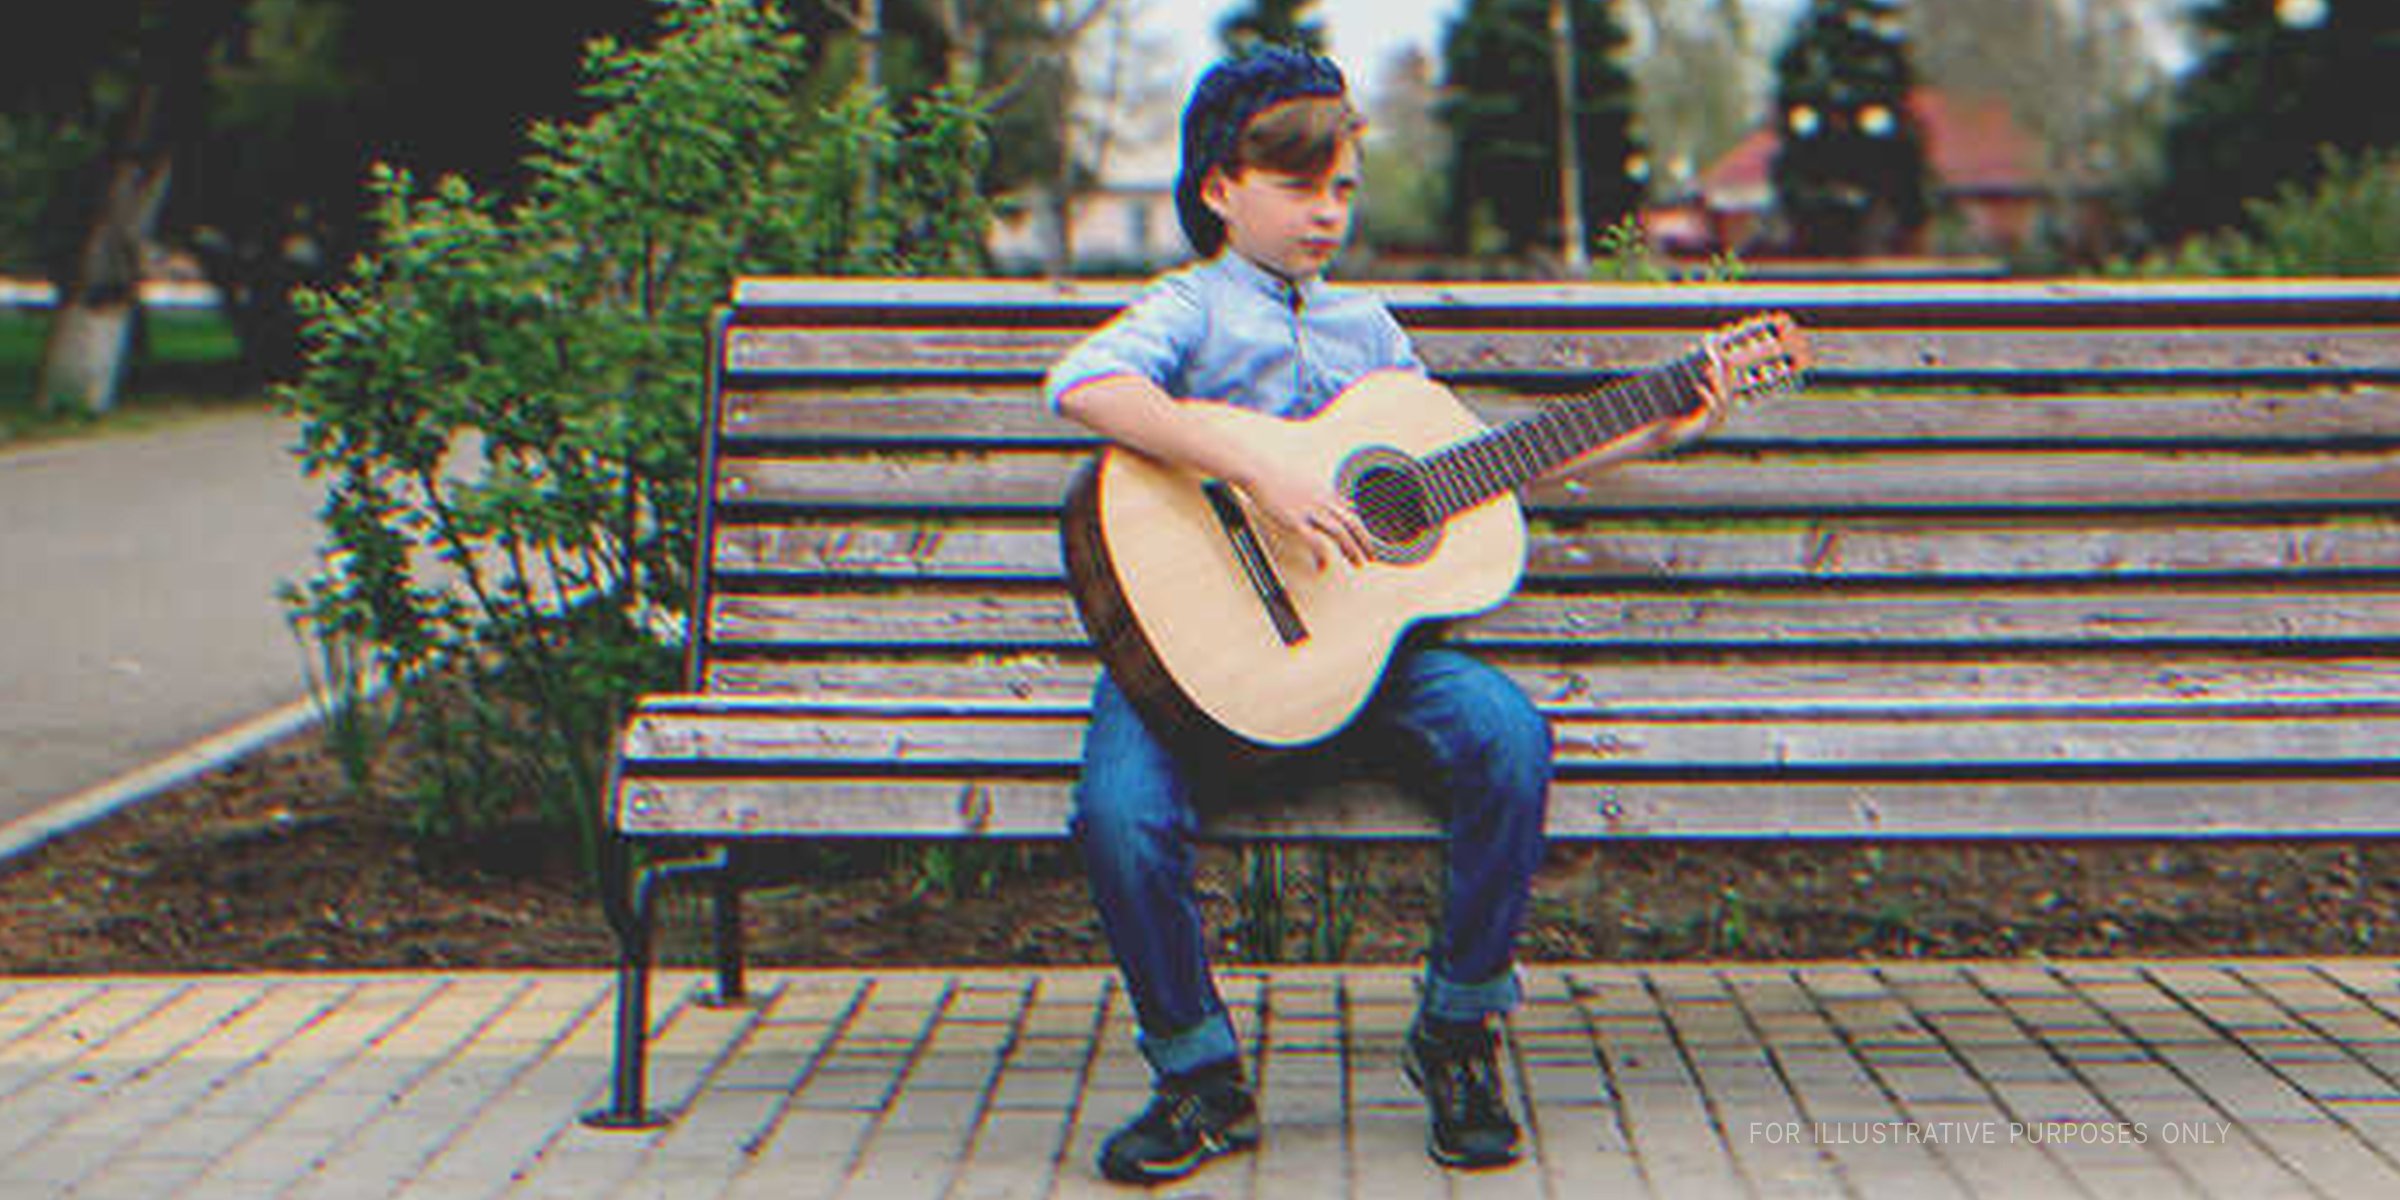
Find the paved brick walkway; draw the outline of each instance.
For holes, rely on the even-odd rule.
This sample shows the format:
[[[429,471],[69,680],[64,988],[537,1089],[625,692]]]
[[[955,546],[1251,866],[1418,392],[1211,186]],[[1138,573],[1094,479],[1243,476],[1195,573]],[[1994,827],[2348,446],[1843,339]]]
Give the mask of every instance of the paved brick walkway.
[[[1514,1170],[1448,1176],[1424,1158],[1422,1110],[1395,1067],[1413,996],[1407,974],[1385,970],[1229,972],[1227,989],[1263,1082],[1267,1144],[1163,1191],[1191,1197],[2028,1196],[2400,1196],[2400,965],[2385,959],[1696,967],[1557,966],[1528,971],[1531,1000],[1513,1022],[1509,1070],[1534,1152]],[[1121,994],[1105,971],[760,972],[754,1004],[724,1011],[696,1003],[705,981],[683,972],[663,977],[652,1094],[680,1111],[671,1127],[644,1133],[595,1133],[574,1118],[603,1099],[611,1030],[610,978],[590,973],[0,980],[0,1197],[140,1198],[796,1197],[1060,1197],[1128,1195],[1093,1175],[1096,1139],[1141,1106],[1144,1084]]]

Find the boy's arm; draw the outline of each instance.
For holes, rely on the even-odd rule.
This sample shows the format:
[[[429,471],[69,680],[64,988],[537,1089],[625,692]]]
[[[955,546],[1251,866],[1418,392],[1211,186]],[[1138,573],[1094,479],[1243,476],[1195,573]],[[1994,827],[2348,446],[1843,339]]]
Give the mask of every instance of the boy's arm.
[[[1678,421],[1656,423],[1638,428],[1544,474],[1545,479],[1599,469],[1619,462],[1663,452],[1700,435],[1717,421],[1721,404],[1720,366],[1712,353],[1704,361],[1707,369],[1700,378],[1702,406],[1691,415]],[[1428,374],[1428,369],[1401,325],[1386,308],[1382,321],[1386,367]]]
[[[1090,379],[1061,394],[1057,402],[1061,413],[1118,444],[1206,476],[1222,479],[1240,489],[1269,519],[1306,543],[1321,570],[1337,555],[1356,566],[1367,560],[1367,534],[1360,520],[1327,481],[1315,481],[1285,470],[1272,459],[1253,454],[1214,424],[1193,419],[1180,402],[1147,377],[1131,372]]]
[[[1722,419],[1726,393],[1723,364],[1714,351],[1704,347],[1698,384],[1700,404],[1693,412],[1677,419],[1652,423],[1635,429],[1545,473],[1542,479],[1553,479],[1603,468],[1617,463],[1663,453],[1702,435]]]

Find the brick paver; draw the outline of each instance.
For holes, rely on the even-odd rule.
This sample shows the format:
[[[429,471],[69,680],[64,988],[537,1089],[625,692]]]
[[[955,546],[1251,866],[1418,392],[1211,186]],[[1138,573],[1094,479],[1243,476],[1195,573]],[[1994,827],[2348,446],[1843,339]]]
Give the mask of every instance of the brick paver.
[[[2400,1193],[2400,963],[2349,959],[1671,966],[1555,965],[1527,970],[1528,1002],[1513,1019],[1505,1072],[1528,1130],[1528,1160],[1498,1173],[1450,1175],[1425,1159],[1423,1109],[1396,1069],[1414,990],[1408,973],[1385,968],[1229,970],[1224,991],[1251,1049],[1269,1129],[1260,1152],[1215,1163],[1168,1194],[1196,1197],[2029,1196],[2388,1196]],[[603,1100],[611,1046],[610,977],[599,972],[0,979],[0,1198],[400,1197],[409,1200],[818,1197],[1032,1200],[1129,1194],[1096,1179],[1096,1144],[1146,1099],[1127,1006],[1108,971],[1047,971],[758,972],[753,1003],[727,1010],[697,1003],[708,982],[695,972],[661,978],[651,1093],[678,1117],[662,1130],[599,1133],[576,1119]]]

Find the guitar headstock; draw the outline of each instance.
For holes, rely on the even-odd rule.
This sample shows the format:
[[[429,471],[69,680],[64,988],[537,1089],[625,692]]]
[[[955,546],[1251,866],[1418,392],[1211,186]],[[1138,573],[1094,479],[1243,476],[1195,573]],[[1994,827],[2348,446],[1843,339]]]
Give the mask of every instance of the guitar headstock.
[[[1787,312],[1771,312],[1744,319],[1714,331],[1704,339],[1708,351],[1721,367],[1728,403],[1798,386],[1802,375],[1815,363],[1806,334]]]

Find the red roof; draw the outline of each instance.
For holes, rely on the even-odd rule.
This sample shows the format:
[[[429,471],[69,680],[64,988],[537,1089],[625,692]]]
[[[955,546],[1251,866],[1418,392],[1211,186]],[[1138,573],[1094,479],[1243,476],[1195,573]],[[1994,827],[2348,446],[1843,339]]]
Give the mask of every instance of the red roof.
[[[2029,192],[2039,189],[2042,158],[2040,144],[2016,122],[2003,98],[1962,96],[1922,87],[1911,91],[1908,104],[1924,136],[1930,166],[1941,187],[1954,192]],[[1768,195],[1770,166],[1778,145],[1777,128],[1767,126],[1755,129],[1702,173],[1699,186],[1713,208],[1763,206]]]

